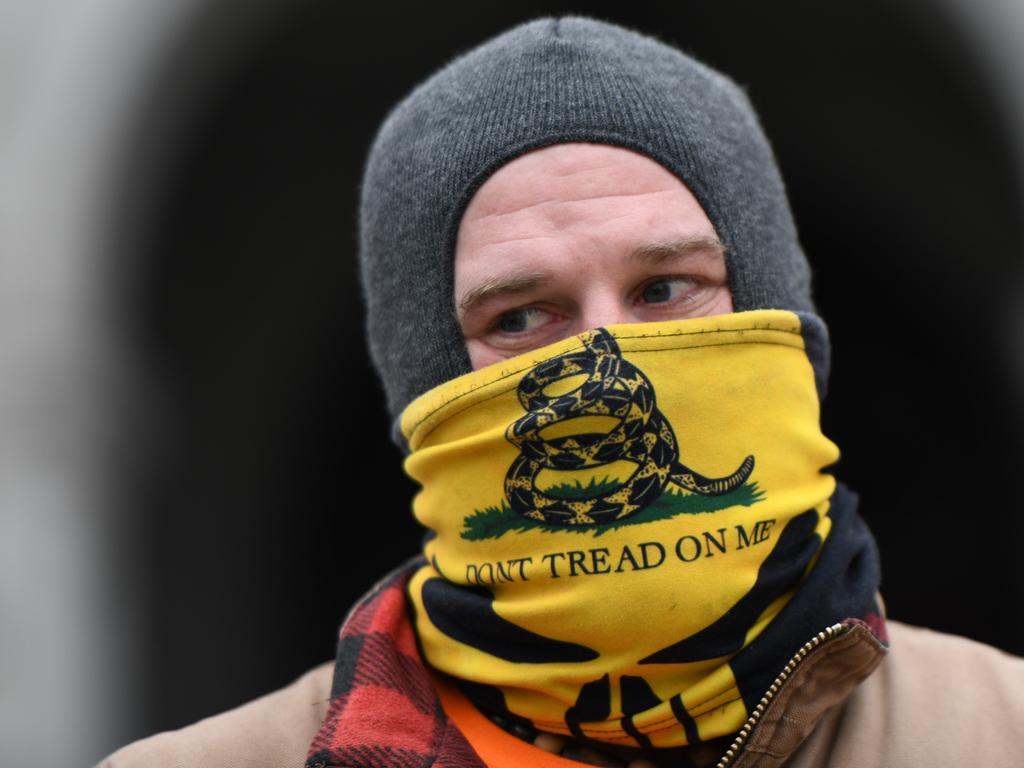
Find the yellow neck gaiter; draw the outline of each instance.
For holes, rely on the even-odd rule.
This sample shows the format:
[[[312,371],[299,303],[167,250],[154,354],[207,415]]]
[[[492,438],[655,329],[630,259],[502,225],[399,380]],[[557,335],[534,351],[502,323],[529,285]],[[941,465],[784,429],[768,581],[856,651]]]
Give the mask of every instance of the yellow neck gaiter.
[[[795,313],[762,310],[669,322],[612,326],[573,337],[454,379],[416,399],[402,414],[401,427],[410,449],[405,471],[423,487],[414,500],[414,516],[429,529],[424,565],[409,581],[417,634],[428,664],[466,683],[478,705],[509,717],[525,718],[542,730],[631,747],[675,747],[734,733],[748,717],[730,660],[759,637],[809,574],[831,525],[827,512],[836,481],[821,470],[838,459],[838,449],[819,430],[819,397]]]

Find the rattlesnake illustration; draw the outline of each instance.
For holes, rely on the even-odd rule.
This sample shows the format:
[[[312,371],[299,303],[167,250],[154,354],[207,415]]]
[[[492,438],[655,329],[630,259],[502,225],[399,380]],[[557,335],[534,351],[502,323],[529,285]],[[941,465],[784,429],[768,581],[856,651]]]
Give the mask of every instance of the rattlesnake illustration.
[[[523,377],[518,387],[518,397],[527,414],[509,426],[505,437],[520,450],[505,477],[505,494],[512,509],[523,516],[555,525],[574,526],[608,523],[631,516],[656,500],[669,482],[694,493],[711,496],[724,494],[744,484],[754,468],[754,456],[747,456],[736,471],[723,478],[707,478],[680,463],[677,442],[671,426],[656,407],[654,387],[641,370],[622,358],[617,342],[609,332],[602,328],[584,333],[584,348],[543,362]],[[601,466],[625,459],[637,466],[627,480],[615,488],[580,499],[569,499],[547,493],[535,485],[541,469],[574,470]],[[545,438],[540,433],[557,423],[583,416],[608,416],[619,421],[608,433],[587,433]],[[571,391],[556,395],[547,395],[544,390],[557,381],[586,373],[587,379]]]

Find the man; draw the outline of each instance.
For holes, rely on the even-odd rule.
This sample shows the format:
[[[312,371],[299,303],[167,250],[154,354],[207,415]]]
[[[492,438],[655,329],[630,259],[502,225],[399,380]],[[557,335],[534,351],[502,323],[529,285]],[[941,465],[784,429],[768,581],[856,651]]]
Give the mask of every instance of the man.
[[[857,499],[825,470],[839,455],[817,423],[828,372],[828,337],[810,299],[808,270],[769,147],[741,90],[722,76],[652,39],[589,19],[562,17],[523,24],[458,59],[424,83],[393,111],[374,142],[362,187],[361,258],[371,346],[409,473],[423,486],[413,508],[430,532],[422,556],[385,577],[344,621],[336,664],[315,669],[289,688],[176,733],[157,736],[112,755],[106,765],[300,765],[319,766],[826,765],[1015,764],[1024,727],[1024,663],[978,644],[883,620],[875,545],[857,513]]]

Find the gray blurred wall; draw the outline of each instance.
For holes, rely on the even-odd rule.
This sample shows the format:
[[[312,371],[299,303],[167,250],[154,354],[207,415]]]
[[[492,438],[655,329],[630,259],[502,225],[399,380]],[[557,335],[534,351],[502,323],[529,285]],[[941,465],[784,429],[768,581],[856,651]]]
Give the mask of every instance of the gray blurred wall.
[[[125,159],[119,149],[139,120],[137,113],[172,46],[214,4],[233,22],[218,30],[225,55],[271,4],[209,3],[202,0],[6,0],[0,7],[0,758],[2,766],[87,766],[135,732],[133,703],[140,700],[137,650],[140,617],[146,609],[133,586],[136,562],[124,543],[131,541],[132,514],[118,509],[116,491],[132,470],[129,453],[115,443],[127,425],[143,428],[149,394],[122,348],[121,332],[112,321],[121,279],[109,255],[131,235],[128,211],[115,210]],[[190,92],[201,90],[218,63],[208,57],[187,74],[182,92],[167,94],[168,125],[172,127]],[[134,450],[145,450],[145,432],[134,431]],[[148,170],[144,163],[138,170],[142,190]]]

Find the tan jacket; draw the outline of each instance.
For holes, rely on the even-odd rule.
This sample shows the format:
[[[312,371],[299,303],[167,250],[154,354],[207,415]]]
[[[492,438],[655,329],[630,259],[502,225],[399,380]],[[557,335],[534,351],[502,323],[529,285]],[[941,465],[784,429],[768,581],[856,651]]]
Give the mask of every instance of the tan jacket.
[[[780,688],[730,766],[742,768],[841,766],[847,768],[866,766],[976,766],[1016,768],[1024,765],[1024,661],[977,642],[889,621],[891,648],[887,651],[861,626],[811,651]],[[199,722],[181,730],[159,734],[123,748],[99,764],[103,768],[192,768],[199,765],[233,768],[301,768],[327,710],[334,666],[327,662],[310,671],[289,686],[236,709]]]

